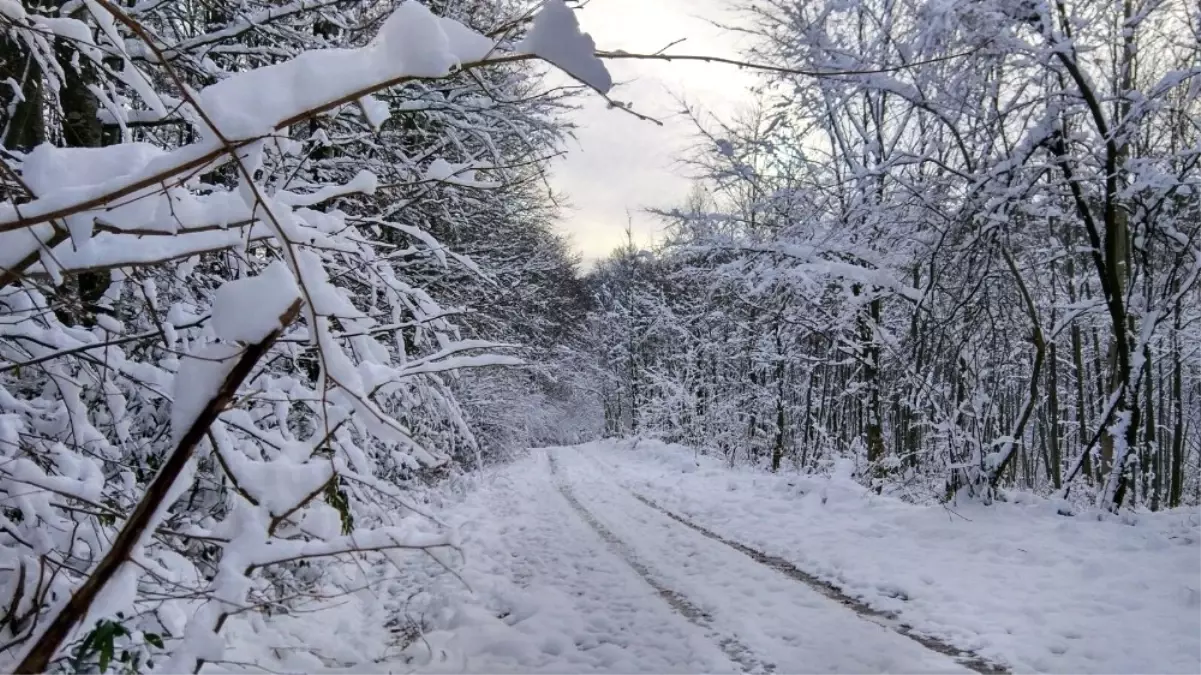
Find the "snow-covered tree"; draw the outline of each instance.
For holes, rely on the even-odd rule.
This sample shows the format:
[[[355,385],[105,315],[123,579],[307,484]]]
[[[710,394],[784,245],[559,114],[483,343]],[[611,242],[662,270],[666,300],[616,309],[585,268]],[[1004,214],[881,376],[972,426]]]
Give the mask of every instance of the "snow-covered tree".
[[[573,311],[506,294],[503,284],[571,274],[571,259],[546,225],[546,207],[528,186],[559,140],[556,97],[539,91],[529,65],[543,55],[603,93],[609,79],[569,8],[552,0],[537,15],[526,6],[484,2],[429,8],[416,2],[185,2],[0,2],[4,192],[0,210],[0,551],[0,664],[12,672],[101,669],[190,671],[223,659],[220,631],[234,613],[285,611],[296,599],[340,592],[363,579],[331,578],[312,560],[455,545],[453,534],[421,516],[405,487],[416,478],[480,456],[471,414],[488,407],[460,398],[486,376],[465,383],[463,372],[520,364],[520,356],[496,340],[519,336],[521,320],[566,330]],[[479,262],[455,247],[488,240],[477,230],[501,224],[522,253],[543,252],[519,265],[501,266],[507,252],[489,249]],[[520,314],[464,318],[488,294]]]
[[[701,283],[669,303],[686,339],[667,340],[650,359],[661,364],[704,351],[713,361],[706,371],[675,367],[663,392],[713,390],[716,402],[736,401],[730,413],[709,420],[736,437],[750,458],[778,467],[785,457],[810,470],[831,452],[856,456],[864,480],[929,497],[967,492],[989,499],[1001,485],[1087,496],[1107,508],[1132,503],[1156,509],[1194,499],[1198,477],[1201,352],[1194,349],[1201,284],[1201,177],[1199,16],[1189,3],[1046,3],[1003,0],[962,3],[881,0],[817,3],[771,0],[750,9],[751,56],[781,68],[762,82],[758,112],[737,121],[699,125],[707,151],[696,158],[710,203],[663,214],[675,231],[653,260]],[[708,448],[727,444],[711,428],[689,439]],[[665,417],[656,432],[672,435],[688,429]]]

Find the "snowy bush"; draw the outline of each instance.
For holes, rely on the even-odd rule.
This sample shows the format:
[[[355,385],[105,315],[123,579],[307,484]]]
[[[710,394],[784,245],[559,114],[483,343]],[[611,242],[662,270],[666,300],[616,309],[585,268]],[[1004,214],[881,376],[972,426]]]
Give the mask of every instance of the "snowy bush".
[[[201,6],[88,0],[35,9],[7,0],[0,3],[3,25],[4,191],[0,211],[0,666],[7,671],[100,670],[189,672],[223,660],[222,627],[234,613],[286,613],[295,600],[329,588],[323,558],[455,546],[454,533],[422,517],[405,490],[406,482],[477,456],[480,448],[460,398],[460,372],[521,363],[513,350],[455,323],[463,309],[438,303],[458,281],[486,288],[501,274],[529,274],[525,268],[493,272],[445,246],[431,230],[451,231],[500,208],[494,192],[521,195],[522,168],[543,161],[559,135],[552,98],[510,103],[533,90],[524,64],[545,56],[603,93],[610,81],[571,12],[554,0],[537,16],[482,2],[471,18],[489,28],[487,35],[417,2],[227,2]],[[570,267],[568,254],[535,222],[528,239],[551,246],[548,261]]]

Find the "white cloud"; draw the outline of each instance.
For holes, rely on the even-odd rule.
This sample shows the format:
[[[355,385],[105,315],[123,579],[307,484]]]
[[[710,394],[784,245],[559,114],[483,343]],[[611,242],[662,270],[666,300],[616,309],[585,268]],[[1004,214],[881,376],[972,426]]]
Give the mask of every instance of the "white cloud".
[[[677,161],[694,142],[692,123],[679,115],[678,98],[725,118],[747,102],[746,89],[753,81],[753,76],[739,69],[723,65],[620,60],[607,63],[618,84],[610,94],[616,100],[632,103],[635,109],[663,121],[662,128],[611,108],[599,96],[590,96],[572,118],[579,128],[566,156],[552,166],[551,184],[566,195],[574,208],[564,214],[562,226],[588,260],[602,257],[625,240],[628,210],[636,242],[647,243],[658,234],[658,222],[639,211],[646,206],[675,206],[688,194],[691,184]],[[714,27],[705,20],[730,21],[736,18],[728,9],[735,3],[724,0],[592,0],[579,14],[583,30],[592,34],[599,49],[647,53],[659,50],[674,40],[686,39],[671,52],[737,57],[740,45],[734,34]]]

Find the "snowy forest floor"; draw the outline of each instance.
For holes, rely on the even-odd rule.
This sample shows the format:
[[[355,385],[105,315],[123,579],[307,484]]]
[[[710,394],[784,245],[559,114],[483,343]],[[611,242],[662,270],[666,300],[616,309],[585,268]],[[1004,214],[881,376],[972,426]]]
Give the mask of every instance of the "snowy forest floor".
[[[487,471],[457,497],[435,510],[438,518],[460,529],[464,556],[408,556],[397,564],[343,572],[374,581],[374,590],[348,594],[334,608],[225,631],[236,652],[278,670],[385,672],[967,672],[1201,672],[1201,517],[1195,510],[1128,516],[1058,515],[1052,503],[1034,498],[993,506],[922,507],[869,493],[847,476],[811,477],[733,469],[681,447],[654,442],[603,441],[576,447],[535,450],[517,462]]]

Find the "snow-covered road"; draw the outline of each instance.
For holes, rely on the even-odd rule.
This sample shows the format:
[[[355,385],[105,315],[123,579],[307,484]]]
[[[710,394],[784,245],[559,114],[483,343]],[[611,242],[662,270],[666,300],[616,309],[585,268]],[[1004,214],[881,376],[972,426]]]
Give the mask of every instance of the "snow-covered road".
[[[510,631],[496,626],[465,626],[452,637],[457,644],[450,651],[464,650],[468,658],[465,669],[478,672],[736,672],[742,669],[729,661],[707,631],[688,620],[640,576],[639,572],[611,550],[604,538],[583,520],[557,488],[545,451],[535,451],[531,456],[503,470],[492,485],[473,494],[457,513],[468,554],[463,578],[481,595],[489,597]]]
[[[770,672],[970,672],[964,665],[868,619],[793,578],[675,520],[634,497],[572,447],[547,450],[554,473],[561,478],[558,485],[581,514],[610,544],[610,549],[642,576],[659,594],[687,599],[681,612],[703,627],[744,670]]]
[[[953,658],[903,635],[878,618],[867,617],[763,562],[690,528],[641,501],[606,474],[601,465],[572,448],[543,449],[499,471],[452,510],[469,556],[461,573],[485,608],[467,620],[454,619],[407,650],[420,671],[527,672],[971,672],[971,659]]]

